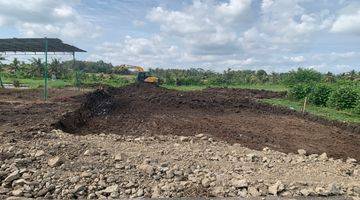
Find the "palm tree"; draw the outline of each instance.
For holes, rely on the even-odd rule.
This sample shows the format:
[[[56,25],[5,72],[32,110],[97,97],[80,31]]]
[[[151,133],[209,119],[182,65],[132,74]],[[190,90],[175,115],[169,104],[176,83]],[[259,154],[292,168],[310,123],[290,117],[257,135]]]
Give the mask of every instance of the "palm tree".
[[[18,59],[16,58],[15,57],[13,61],[10,65],[10,70],[13,75],[16,75],[17,71],[18,72],[20,65],[20,63]]]
[[[30,73],[32,77],[41,77],[43,73],[43,67],[42,62],[40,58],[33,58],[30,60],[30,64],[31,68],[30,66],[29,75]]]

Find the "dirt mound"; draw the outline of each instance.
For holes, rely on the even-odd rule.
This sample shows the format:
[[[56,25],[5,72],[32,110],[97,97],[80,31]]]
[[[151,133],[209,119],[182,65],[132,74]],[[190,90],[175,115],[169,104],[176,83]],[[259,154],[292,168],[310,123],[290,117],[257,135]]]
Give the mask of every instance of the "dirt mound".
[[[254,90],[230,89],[220,89],[212,88],[201,91],[181,92],[143,84],[139,85],[131,85],[123,88],[99,90],[89,94],[80,109],[65,115],[54,126],[73,134],[113,133],[122,135],[165,134],[172,134],[190,136],[198,134],[208,134],[232,143],[236,142],[253,149],[261,149],[266,146],[284,152],[294,152],[299,149],[305,149],[311,153],[321,153],[326,152],[331,156],[338,158],[354,157],[359,160],[360,142],[359,126],[336,123],[306,114],[301,114],[291,110],[258,103],[256,99],[265,98],[284,97],[284,93]]]

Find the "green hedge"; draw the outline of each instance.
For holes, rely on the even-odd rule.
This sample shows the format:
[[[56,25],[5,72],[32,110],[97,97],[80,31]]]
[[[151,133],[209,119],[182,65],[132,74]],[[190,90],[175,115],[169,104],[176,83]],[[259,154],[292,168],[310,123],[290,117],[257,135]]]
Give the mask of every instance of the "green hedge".
[[[355,113],[360,113],[360,92],[356,86],[347,84],[341,85],[328,84],[322,83],[316,84],[298,84],[291,87],[289,91],[289,98],[295,100],[304,100],[305,97],[308,97],[308,101],[312,104],[318,106],[326,106],[335,108],[340,110],[351,109]]]
[[[353,87],[349,86],[342,86],[338,88],[331,93],[328,103],[328,105],[337,109],[350,109],[355,108],[356,105],[359,98],[359,94],[357,92]]]
[[[301,100],[303,99],[309,95],[311,91],[313,86],[308,84],[299,84],[292,86],[289,91],[289,97],[292,99],[297,100]]]
[[[309,96],[309,102],[315,105],[320,106],[326,106],[327,103],[333,90],[332,89],[329,85],[325,84],[320,84],[316,85],[312,88],[310,93]]]

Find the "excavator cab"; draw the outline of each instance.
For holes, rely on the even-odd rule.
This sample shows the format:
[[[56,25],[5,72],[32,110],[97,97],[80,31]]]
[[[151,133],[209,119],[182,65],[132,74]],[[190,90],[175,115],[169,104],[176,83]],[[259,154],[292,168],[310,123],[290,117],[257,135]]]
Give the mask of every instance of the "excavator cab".
[[[158,78],[154,76],[150,76],[148,72],[143,71],[139,71],[137,75],[137,81],[141,83],[146,83],[157,84],[155,85],[159,84],[159,80]]]

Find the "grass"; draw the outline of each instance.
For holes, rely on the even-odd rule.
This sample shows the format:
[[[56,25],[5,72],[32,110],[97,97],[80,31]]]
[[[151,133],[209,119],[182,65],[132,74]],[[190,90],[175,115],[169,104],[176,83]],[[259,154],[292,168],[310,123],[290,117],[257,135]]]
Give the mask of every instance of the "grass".
[[[211,85],[207,86],[201,85],[200,86],[194,85],[184,86],[166,85],[162,85],[162,87],[164,87],[168,89],[171,89],[183,91],[188,91],[201,90],[205,89],[209,87],[221,88],[223,87],[230,88],[249,89],[267,90],[272,91],[287,91],[287,89],[285,86],[281,85],[266,84],[262,85],[258,84],[255,84],[251,85],[234,85],[226,86],[228,85],[223,86],[219,85]]]
[[[19,84],[25,85],[31,88],[36,88],[43,87],[44,85],[44,80],[42,79],[15,79],[17,80],[21,83]],[[49,88],[62,88],[73,85],[74,84],[70,81],[72,80],[53,80],[49,79],[48,84]],[[14,79],[15,78],[4,78],[3,81],[7,84],[12,84]]]
[[[82,82],[86,85],[98,84],[102,84],[114,87],[119,87],[127,85],[133,82],[134,82],[134,78],[131,76],[124,75],[123,77],[121,76],[117,76],[116,79],[105,78],[101,80],[98,81],[86,80]],[[55,80],[48,79],[48,87],[51,88],[58,88],[60,89],[65,87],[74,86],[74,80],[70,79],[66,80],[61,79]],[[44,85],[44,79],[39,79],[41,78],[34,79],[16,78],[20,83],[22,85],[28,86],[30,88],[36,88],[43,87]],[[15,79],[15,78],[4,78],[3,76],[3,82],[6,84],[12,84]]]
[[[306,110],[308,112],[312,114],[326,118],[332,120],[336,120],[344,122],[355,123],[360,123],[360,115],[355,114],[348,110],[342,111],[337,110],[332,108],[324,107],[320,107],[312,105],[307,105]],[[295,110],[299,111],[301,110],[303,106],[303,102],[298,101],[294,101],[286,99],[263,99],[262,102],[265,102],[274,105],[282,106],[295,109]]]

